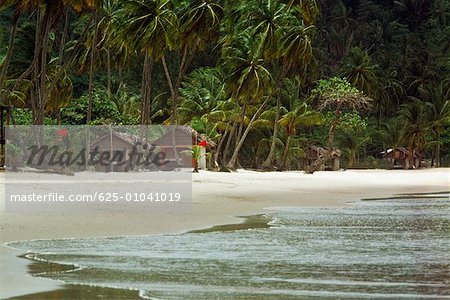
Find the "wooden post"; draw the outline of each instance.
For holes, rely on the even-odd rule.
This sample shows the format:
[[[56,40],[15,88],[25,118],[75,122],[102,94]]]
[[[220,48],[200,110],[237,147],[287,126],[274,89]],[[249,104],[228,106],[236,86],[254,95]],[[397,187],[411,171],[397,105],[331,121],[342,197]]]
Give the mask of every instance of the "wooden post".
[[[6,132],[5,125],[9,125],[10,123],[11,116],[12,110],[12,106],[1,105],[0,108],[0,150],[1,154],[0,161],[0,168],[4,168],[5,166],[5,154],[6,136]]]
[[[333,171],[338,171],[340,168],[340,164],[339,157],[334,157],[333,160]]]

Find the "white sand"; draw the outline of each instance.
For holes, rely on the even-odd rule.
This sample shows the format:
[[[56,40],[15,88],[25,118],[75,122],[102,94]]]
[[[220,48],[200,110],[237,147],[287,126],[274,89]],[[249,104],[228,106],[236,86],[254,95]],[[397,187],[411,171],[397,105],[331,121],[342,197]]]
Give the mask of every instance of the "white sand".
[[[323,207],[341,206],[350,201],[355,201],[362,198],[387,197],[402,193],[416,193],[450,191],[450,169],[428,169],[426,170],[351,170],[339,172],[317,172],[312,175],[307,175],[302,172],[282,172],[262,173],[242,170],[236,173],[223,173],[203,172],[193,175],[193,202],[191,212],[183,214],[153,214],[149,216],[148,212],[132,212],[120,211],[115,213],[98,211],[89,214],[9,213],[4,210],[4,196],[1,197],[0,209],[0,243],[4,243],[17,240],[62,238],[67,237],[85,237],[182,232],[187,230],[203,228],[217,224],[233,223],[243,221],[235,217],[264,212],[265,208],[282,206]],[[15,258],[20,252],[1,247],[0,296],[2,298],[55,289],[58,285],[53,281],[44,279],[32,278],[26,275],[26,260]]]

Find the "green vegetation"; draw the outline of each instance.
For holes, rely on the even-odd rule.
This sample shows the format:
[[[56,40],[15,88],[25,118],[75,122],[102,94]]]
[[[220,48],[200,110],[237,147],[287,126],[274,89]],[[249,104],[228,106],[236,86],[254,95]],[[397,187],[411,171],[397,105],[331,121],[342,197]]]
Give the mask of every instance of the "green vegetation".
[[[185,154],[193,158],[193,162],[194,166],[193,167],[193,171],[194,173],[198,173],[199,171],[199,160],[203,159],[201,158],[207,155],[206,154],[202,152],[202,146],[195,145],[191,147],[193,148],[192,149],[184,151]]]
[[[217,167],[235,168],[240,166],[270,170],[298,169],[303,166],[302,158],[309,145],[324,146],[328,152],[306,171],[311,173],[320,168],[336,149],[341,149],[346,167],[381,167],[380,153],[388,148],[403,147],[423,153],[435,166],[450,165],[450,5],[447,0],[267,0],[232,1],[228,0],[122,0],[60,1],[0,0],[0,103],[14,106],[13,123],[24,124],[187,124],[217,143],[211,158]]]

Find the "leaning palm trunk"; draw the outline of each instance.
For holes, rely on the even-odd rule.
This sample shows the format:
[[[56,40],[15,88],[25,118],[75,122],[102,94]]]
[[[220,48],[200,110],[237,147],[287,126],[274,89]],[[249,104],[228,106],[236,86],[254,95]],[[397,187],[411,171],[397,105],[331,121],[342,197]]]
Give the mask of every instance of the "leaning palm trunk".
[[[268,100],[268,97],[261,105],[253,116],[249,123],[249,124],[243,134],[239,141],[238,145],[236,147],[230,160],[227,165],[227,168],[231,169],[235,169],[236,164],[239,152],[253,124],[256,119],[260,115]]]
[[[14,45],[15,38],[19,22],[20,17],[20,13],[14,16],[14,18],[13,23],[11,29],[10,38],[9,36],[8,50],[4,61],[3,64],[0,76],[0,90],[3,86],[4,81],[5,82],[10,61],[12,56]]]
[[[287,68],[284,67],[281,74],[280,78],[278,79],[277,86],[277,96],[276,103],[277,101],[276,112],[274,122],[273,133],[271,145],[268,156],[267,157],[262,166],[264,169],[268,169],[272,166],[272,162],[275,151],[276,144],[278,132],[279,122],[281,106],[281,92],[283,85],[283,80],[285,77],[287,72]]]
[[[184,78],[189,64],[192,60],[194,55],[194,51],[190,51],[186,48],[184,48],[183,53],[181,57],[181,62],[179,67],[178,76],[176,80],[177,81],[173,81],[170,74],[166,61],[164,54],[161,59],[165,75],[169,88],[171,95],[171,125],[178,125],[178,105],[179,91],[182,81]]]
[[[283,154],[281,164],[281,171],[285,171],[286,169],[288,153],[289,153],[289,149],[291,136],[289,135],[288,134],[287,138]]]
[[[275,118],[274,120],[273,135],[270,150],[268,155],[262,166],[264,169],[268,169],[272,166],[272,162],[275,151],[276,144],[278,132],[280,112],[281,105],[280,96],[278,96],[277,99],[277,104]]]
[[[177,79],[175,83],[172,98],[172,124],[174,125],[178,124],[178,106],[179,90],[183,79],[184,79],[187,69],[188,66],[192,60],[194,52],[194,51],[189,52],[187,47],[183,50],[183,54],[182,56]]]
[[[214,154],[214,163],[215,167],[218,167],[219,165],[219,161],[220,151],[222,148],[224,142],[227,136],[228,132],[229,131],[225,131],[225,132],[220,140],[219,144],[218,145],[215,153]]]
[[[171,94],[172,102],[172,110],[173,110],[174,103],[175,91],[170,74],[166,61],[164,54],[163,56],[162,54],[161,61],[169,89]],[[176,124],[176,117],[173,113],[173,111],[172,111],[171,120],[171,124],[174,125]]]
[[[235,134],[236,128],[237,130],[239,115],[237,118],[234,122],[230,132],[229,133],[226,145],[225,146],[222,156],[222,160],[223,164],[225,164],[227,159],[229,148],[233,139],[233,137]]]
[[[245,116],[246,110],[246,106],[245,104],[242,110],[242,114],[241,117],[239,121],[239,128],[236,134],[235,145],[236,148],[241,138],[243,133],[243,129],[245,124]]]

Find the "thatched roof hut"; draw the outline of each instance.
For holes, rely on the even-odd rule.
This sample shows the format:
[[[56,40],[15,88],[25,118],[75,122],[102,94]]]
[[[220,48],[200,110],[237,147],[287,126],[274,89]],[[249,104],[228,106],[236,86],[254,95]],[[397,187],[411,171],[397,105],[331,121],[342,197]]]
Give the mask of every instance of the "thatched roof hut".
[[[390,162],[390,168],[395,168],[412,169],[419,168],[421,164],[421,161],[423,157],[422,153],[414,149],[411,151],[405,147],[398,147],[394,149],[388,149],[382,152],[383,158]]]

